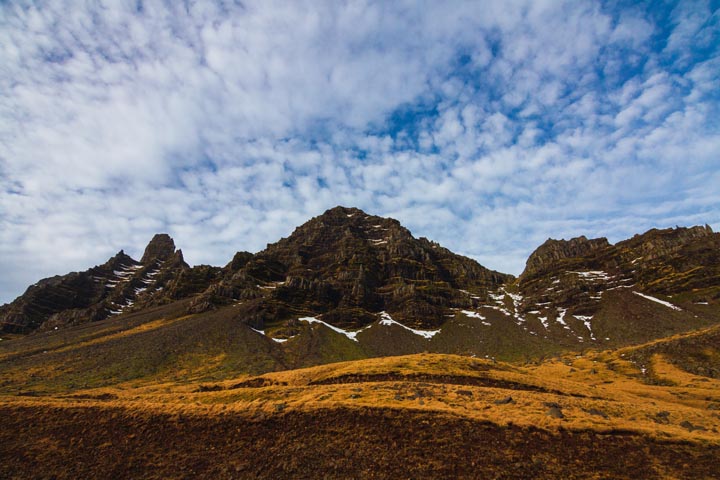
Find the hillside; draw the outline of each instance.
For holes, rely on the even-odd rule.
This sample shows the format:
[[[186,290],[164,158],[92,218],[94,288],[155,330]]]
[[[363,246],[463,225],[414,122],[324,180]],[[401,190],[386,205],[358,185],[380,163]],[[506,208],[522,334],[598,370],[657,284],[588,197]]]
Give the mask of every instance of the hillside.
[[[496,478],[716,478],[716,460],[720,452],[720,238],[707,227],[653,230],[613,245],[605,239],[548,240],[528,258],[525,270],[519,278],[492,271],[427,239],[417,239],[395,220],[368,215],[357,209],[336,207],[298,227],[292,234],[257,253],[238,252],[225,267],[188,266],[168,234],[155,235],[138,261],[121,251],[101,266],[40,281],[15,301],[0,308],[0,409],[4,424],[0,434],[0,478]]]
[[[221,269],[207,266],[189,267],[184,261],[182,251],[175,249],[174,241],[166,234],[157,234],[148,244],[140,261],[136,261],[121,250],[105,263],[82,272],[74,272],[41,280],[28,288],[26,292],[11,303],[0,307],[0,331],[6,333],[25,333],[62,328],[101,320],[128,312],[159,304],[163,304],[198,293],[217,277]]]
[[[521,366],[452,355],[416,355],[349,362],[255,376],[242,376],[218,383],[134,381],[103,388],[56,394],[4,393],[0,398],[4,421],[0,442],[2,478],[26,478],[29,473],[52,472],[56,479],[112,475],[116,478],[184,478],[190,476],[225,478],[496,478],[716,478],[716,460],[720,452],[720,382],[677,370],[658,355],[651,362],[653,381],[646,375],[649,370],[610,352],[581,356],[564,356],[538,365]]]

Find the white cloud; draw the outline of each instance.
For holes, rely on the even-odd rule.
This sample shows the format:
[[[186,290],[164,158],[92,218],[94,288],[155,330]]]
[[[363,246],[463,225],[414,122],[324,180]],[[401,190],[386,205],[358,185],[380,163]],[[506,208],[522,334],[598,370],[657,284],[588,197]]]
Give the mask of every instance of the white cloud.
[[[359,206],[375,214],[395,216],[417,235],[426,236],[497,269],[519,273],[529,252],[549,236],[606,235],[615,241],[652,226],[699,223],[720,225],[717,156],[720,150],[717,87],[717,12],[711,14],[707,2],[679,2],[668,25],[657,25],[657,16],[630,7],[617,9],[595,2],[512,0],[478,5],[474,2],[429,3],[419,7],[411,2],[248,2],[237,4],[202,1],[189,4],[146,2],[138,13],[135,2],[109,2],[88,7],[56,0],[39,8],[21,3],[0,6],[0,272],[0,301],[8,301],[41,277],[90,267],[122,248],[137,256],[154,232],[169,231],[191,263],[225,264],[236,250],[257,251],[323,210],[338,204]],[[667,39],[656,39],[668,27]]]

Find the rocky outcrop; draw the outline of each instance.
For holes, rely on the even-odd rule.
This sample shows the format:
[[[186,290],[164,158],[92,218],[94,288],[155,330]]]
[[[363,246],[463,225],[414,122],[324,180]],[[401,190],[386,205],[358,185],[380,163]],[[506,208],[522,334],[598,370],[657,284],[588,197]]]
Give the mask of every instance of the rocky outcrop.
[[[154,262],[167,260],[177,253],[173,239],[167,234],[163,233],[161,234],[156,234],[151,240],[145,249],[144,253],[140,261],[144,265],[148,265]]]
[[[356,208],[336,207],[298,227],[293,233],[250,258],[244,255],[231,262],[237,267],[218,286],[214,285],[190,307],[195,309],[250,299],[256,299],[251,306],[240,306],[238,311],[245,314],[257,328],[263,328],[264,324],[292,319],[292,312],[323,315],[327,321],[349,328],[359,328],[376,318],[375,313],[385,310],[402,322],[422,328],[434,327],[443,323],[453,307],[471,307],[473,301],[463,290],[471,291],[480,298],[514,277],[489,270],[471,259],[457,255],[424,238],[417,239],[396,220],[369,215]]]
[[[79,311],[85,310],[103,301],[107,294],[106,282],[115,276],[113,272],[120,271],[126,266],[132,266],[137,262],[121,251],[104,264],[92,268],[84,272],[75,272],[62,276],[57,276],[41,280],[28,288],[24,294],[11,303],[2,307],[0,311],[0,325],[3,332],[24,333],[37,329],[53,316],[62,312]]]
[[[552,313],[563,308],[571,313],[586,316],[592,316],[599,307],[602,293],[610,289],[631,287],[637,291],[669,295],[691,291],[697,301],[720,299],[720,235],[714,233],[708,225],[688,228],[654,229],[613,245],[603,238],[591,240],[581,237],[570,240],[548,240],[529,257],[526,268],[519,279],[524,311],[537,310],[537,305],[542,305]]]
[[[607,238],[587,239],[584,235],[570,240],[559,240],[549,239],[534,251],[527,260],[525,269],[522,275],[523,278],[527,278],[552,271],[562,267],[565,260],[583,258],[587,258],[601,250],[608,248],[610,245]]]
[[[75,272],[42,280],[27,289],[24,294],[11,303],[0,308],[0,329],[5,332],[20,333],[52,329],[104,319],[114,315],[168,302],[203,291],[215,280],[220,268],[202,266],[191,269],[184,261],[181,250],[176,250],[172,238],[166,234],[159,234],[154,236],[146,249],[140,263],[121,251],[105,263],[83,272]]]
[[[688,245],[700,241],[707,240],[711,241],[715,235],[709,225],[686,228],[684,227],[677,227],[673,229],[652,229],[641,235],[636,235],[630,239],[620,242],[616,245],[619,250],[627,249],[647,262],[656,259],[669,256]]]

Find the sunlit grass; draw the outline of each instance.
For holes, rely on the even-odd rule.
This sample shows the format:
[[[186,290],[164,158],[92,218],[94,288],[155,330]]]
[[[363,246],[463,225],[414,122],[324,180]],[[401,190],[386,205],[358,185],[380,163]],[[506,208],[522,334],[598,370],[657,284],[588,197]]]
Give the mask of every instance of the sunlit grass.
[[[562,357],[531,366],[519,366],[454,355],[424,354],[346,362],[290,371],[269,373],[256,377],[246,375],[210,384],[201,382],[135,381],[108,387],[40,397],[6,394],[0,397],[0,403],[63,406],[93,405],[173,414],[213,415],[224,413],[244,415],[276,415],[289,412],[344,408],[384,408],[452,415],[494,424],[596,432],[628,431],[663,439],[720,442],[720,416],[707,406],[720,403],[720,381],[697,376],[681,371],[659,355],[652,357],[652,375],[671,381],[673,386],[649,384],[638,368],[618,354],[603,352]],[[565,418],[548,416],[549,405],[559,405]],[[207,358],[208,368],[223,359]],[[260,380],[264,386],[247,386]]]

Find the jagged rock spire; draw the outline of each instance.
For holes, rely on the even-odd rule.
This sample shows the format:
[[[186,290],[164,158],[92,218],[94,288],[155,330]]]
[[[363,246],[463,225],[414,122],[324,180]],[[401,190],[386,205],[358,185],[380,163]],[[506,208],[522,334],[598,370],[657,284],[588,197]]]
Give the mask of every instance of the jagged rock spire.
[[[166,233],[155,234],[154,236],[147,246],[141,259],[141,263],[145,265],[149,264],[157,260],[166,260],[171,257],[172,257],[176,249],[173,239]]]

